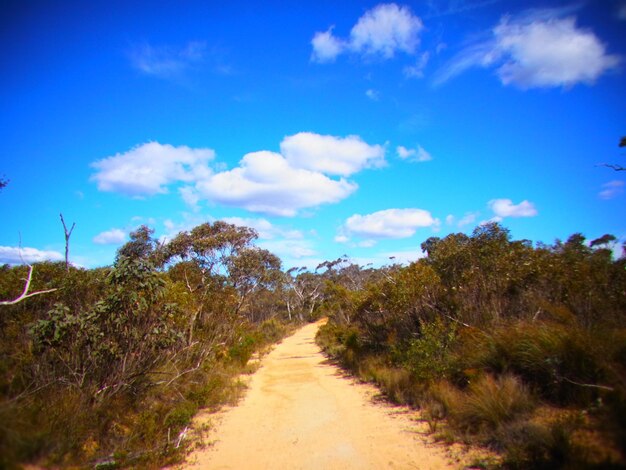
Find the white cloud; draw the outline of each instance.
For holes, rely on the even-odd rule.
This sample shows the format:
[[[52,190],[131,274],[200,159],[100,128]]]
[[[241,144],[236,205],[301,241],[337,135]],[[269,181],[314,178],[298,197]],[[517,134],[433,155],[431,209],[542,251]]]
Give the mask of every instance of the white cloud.
[[[433,159],[432,155],[421,146],[418,145],[418,147],[414,149],[409,149],[403,146],[398,146],[396,150],[399,158],[412,162],[423,162],[430,161]]]
[[[399,6],[393,2],[388,4],[380,4],[367,11],[358,20],[351,30],[349,40],[337,38],[332,32],[332,27],[325,32],[317,32],[312,41],[313,50],[311,60],[318,62],[329,62],[335,60],[337,56],[349,50],[364,57],[373,56],[390,59],[399,51],[409,54],[413,54],[419,44],[419,34],[423,27],[421,19],[413,14],[408,6]]]
[[[163,145],[156,142],[150,142],[136,147],[124,153],[102,159],[90,164],[97,172],[91,176],[91,180],[96,182],[99,190],[117,192],[130,196],[139,197],[167,193],[167,185],[176,182],[190,182],[212,173],[206,164],[215,157],[214,151],[206,148],[194,149],[184,146],[175,147],[168,144]]]
[[[532,217],[537,215],[538,213],[533,203],[525,200],[516,205],[509,199],[496,199],[489,201],[488,205],[493,211],[496,216],[501,218],[508,217]]]
[[[302,132],[291,136],[285,137],[280,146],[282,154],[290,165],[295,168],[310,170],[335,175],[348,176],[365,168],[380,167],[385,165],[385,148],[380,145],[370,145],[364,142],[360,137],[351,135],[344,138],[307,132]]]
[[[418,228],[427,227],[436,227],[440,223],[428,211],[420,209],[388,209],[365,215],[356,214],[348,218],[341,229],[343,231],[339,236],[355,235],[369,239],[391,238],[395,239],[402,238],[406,238],[412,236]]]
[[[292,240],[296,240],[304,238],[303,234],[300,230],[287,229],[277,226],[271,223],[266,219],[262,218],[251,218],[231,217],[221,218],[222,221],[241,227],[249,227],[256,230],[261,240],[270,240],[278,238],[283,238]]]
[[[7,264],[11,265],[22,264],[29,264],[46,261],[59,261],[64,259],[64,256],[60,252],[49,250],[41,250],[29,247],[18,247],[0,246],[0,264]]]
[[[578,27],[574,16],[562,18],[563,13],[571,13],[571,9],[536,10],[515,18],[505,17],[492,29],[489,39],[467,47],[442,69],[438,73],[434,83],[440,84],[472,67],[497,67],[497,74],[504,85],[511,84],[523,89],[549,87],[570,87],[579,83],[592,84],[604,73],[617,67],[621,60],[620,56],[608,54],[605,46],[592,31]]]
[[[201,198],[199,194],[193,187],[189,186],[185,186],[180,188],[179,187],[179,192],[184,202],[191,208],[195,211],[199,211],[200,208],[198,204]]]
[[[380,55],[385,58],[392,58],[396,51],[402,51],[410,54],[414,52],[419,43],[419,33],[423,27],[422,22],[419,17],[413,15],[409,7],[392,3],[388,4],[380,4],[365,13],[351,30],[350,37],[350,47],[357,52],[369,55]]]
[[[374,255],[366,257],[356,257],[350,261],[362,266],[372,265],[374,267],[378,267],[395,264],[407,265],[420,259],[426,257],[426,253],[423,252],[420,247],[409,249],[375,253]]]
[[[206,178],[197,182],[196,188],[204,198],[226,205],[244,208],[250,211],[282,216],[294,216],[299,209],[314,207],[326,203],[335,203],[347,197],[357,189],[357,185],[344,179],[333,180],[321,173],[291,166],[282,155],[267,151],[260,151],[245,155],[237,168],[219,173],[210,175]]]
[[[618,196],[624,192],[624,185],[625,185],[624,181],[614,180],[609,182],[602,185],[604,189],[598,194],[601,199],[609,200],[614,198]]]
[[[373,101],[377,101],[380,99],[380,95],[379,92],[373,89],[368,89],[365,93],[366,96]]]
[[[416,63],[412,66],[408,66],[403,69],[404,75],[408,78],[424,78],[424,70],[429,60],[430,56],[429,52],[423,52],[419,57]]]
[[[208,165],[216,153],[208,148],[193,149],[185,146],[175,147],[154,142],[138,146],[125,153],[105,158],[90,165],[97,170],[91,177],[101,191],[112,191],[139,198],[169,192],[169,185],[185,184],[177,189],[181,197],[194,211],[199,211],[199,202],[206,200],[225,205],[243,208],[250,211],[283,216],[294,216],[300,209],[311,208],[327,203],[336,203],[349,196],[358,188],[357,184],[343,178],[366,168],[385,166],[385,147],[380,145],[369,145],[358,136],[339,137],[303,132],[284,138],[280,145],[282,153],[263,151],[248,153],[242,158],[237,167],[227,170],[218,163],[212,163],[213,170]],[[342,176],[336,180],[330,176]]]
[[[204,59],[206,51],[206,44],[203,42],[194,41],[187,43],[183,48],[175,48],[167,46],[154,46],[147,44],[138,45],[133,47],[130,51],[129,56],[133,67],[143,73],[147,75],[168,79],[179,77],[188,69]]]
[[[512,83],[524,88],[560,86],[571,86],[581,82],[591,84],[606,71],[615,67],[620,62],[616,55],[607,55],[605,46],[592,32],[577,28],[575,18],[562,19],[524,25],[502,21],[494,31],[500,49],[510,57],[497,71],[504,85]]]
[[[258,243],[258,246],[271,252],[284,259],[294,260],[294,259],[298,260],[317,255],[317,251],[312,247],[312,243],[308,240],[303,239],[301,240],[274,240],[262,241]]]
[[[617,15],[618,19],[622,20],[626,20],[626,3],[622,3],[619,7],[617,13]]]
[[[453,225],[455,221],[455,219],[454,215],[450,214],[446,216],[445,221],[447,225]]]
[[[185,231],[189,231],[195,227],[204,223],[216,221],[213,217],[201,216],[197,214],[192,214],[184,212],[182,214],[182,220],[178,222],[174,222],[173,220],[169,219],[164,220],[163,225],[165,229],[164,234],[159,237],[159,243],[168,242],[181,232]],[[154,225],[157,222],[154,222],[150,225]]]
[[[471,213],[466,213],[457,223],[458,227],[461,227],[472,224],[476,221],[476,219],[479,214],[478,212],[475,212]]]
[[[314,36],[311,42],[313,49],[311,60],[319,63],[330,62],[334,61],[339,54],[341,54],[345,47],[345,45],[343,41],[333,36],[332,32],[333,26],[325,32],[317,32]]]
[[[486,220],[482,220],[479,224],[481,226],[483,226],[489,223],[499,223],[503,221],[503,217],[497,216],[495,216],[491,218]]]
[[[106,245],[111,244],[120,244],[124,242],[126,238],[126,232],[120,229],[115,228],[103,232],[97,235],[93,238],[93,242],[97,244],[102,244]]]

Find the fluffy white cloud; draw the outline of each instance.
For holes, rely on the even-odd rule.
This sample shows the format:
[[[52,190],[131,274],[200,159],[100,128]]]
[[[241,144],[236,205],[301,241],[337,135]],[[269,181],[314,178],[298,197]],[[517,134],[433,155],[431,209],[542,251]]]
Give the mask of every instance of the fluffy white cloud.
[[[350,37],[350,47],[361,54],[380,55],[386,58],[391,58],[397,50],[412,54],[419,43],[419,33],[423,27],[422,22],[419,17],[413,15],[409,7],[391,3],[389,4],[380,4],[365,13],[351,30]]]
[[[290,165],[295,168],[304,169],[334,175],[348,176],[365,168],[380,167],[385,164],[385,148],[380,145],[370,145],[363,141],[360,137],[352,135],[344,138],[327,135],[322,135],[306,132],[302,132],[291,136],[285,137],[280,146],[282,154]]]
[[[311,42],[313,49],[311,60],[318,63],[331,62],[335,60],[337,56],[341,54],[345,47],[345,45],[343,41],[333,36],[332,32],[333,26],[325,32],[317,32],[314,36]]]
[[[171,185],[182,185],[177,189],[181,197],[195,212],[199,209],[198,203],[203,200],[246,209],[250,211],[283,216],[293,216],[301,209],[314,207],[327,203],[335,203],[349,196],[359,186],[343,178],[366,168],[385,166],[385,147],[380,145],[369,145],[357,136],[339,137],[303,132],[284,138],[280,145],[282,153],[263,151],[249,153],[244,156],[237,167],[229,170],[217,163],[212,164],[213,170],[208,165],[215,155],[214,151],[206,148],[194,149],[185,146],[175,147],[154,142],[141,145],[127,152],[102,159],[90,165],[97,170],[91,177],[101,191],[112,191],[139,198],[168,192]]]
[[[537,215],[538,213],[533,203],[525,200],[516,205],[509,199],[496,199],[489,201],[488,205],[492,210],[496,216],[501,218],[508,217],[532,217]]]
[[[46,261],[59,261],[65,258],[60,252],[49,250],[41,250],[29,247],[18,247],[0,246],[0,264],[7,264],[11,265],[22,264],[29,264]]]
[[[433,159],[432,155],[421,146],[418,145],[418,147],[414,149],[409,149],[403,146],[398,146],[396,150],[399,158],[409,161],[414,162],[424,162],[429,161]]]
[[[412,55],[419,44],[419,34],[423,27],[421,19],[413,14],[408,6],[399,6],[393,2],[388,4],[380,4],[367,11],[358,20],[351,30],[349,39],[345,40],[335,37],[332,32],[332,27],[325,32],[317,32],[312,41],[313,50],[311,60],[319,62],[328,62],[333,60],[341,53],[349,51],[365,56],[375,56],[387,59],[392,58],[398,50]]]
[[[93,242],[97,244],[120,244],[124,242],[126,238],[126,232],[120,229],[115,228],[103,232],[97,235],[93,238]]]
[[[581,82],[591,84],[606,71],[615,67],[620,62],[617,56],[607,54],[605,45],[600,42],[593,32],[577,28],[575,18],[570,17],[560,20],[552,20],[527,24],[519,24],[502,21],[494,30],[498,48],[509,58],[497,71],[504,85],[512,83],[524,88],[562,86],[571,86]]]
[[[438,73],[435,82],[440,84],[474,66],[488,67],[495,66],[501,82],[506,85],[512,84],[524,89],[540,87],[570,87],[579,83],[592,84],[598,77],[617,66],[622,59],[618,56],[607,53],[606,47],[592,31],[577,27],[575,16],[561,17],[564,13],[568,13],[572,10],[555,10],[534,11],[516,18],[505,17],[492,29],[489,40],[473,44],[465,49],[443,68]]]
[[[168,144],[163,145],[157,142],[151,142],[136,147],[124,153],[114,155],[92,163],[91,166],[96,169],[96,173],[91,176],[91,180],[96,182],[99,190],[116,192],[135,197],[149,196],[168,192],[167,185],[176,182],[189,182],[210,175],[211,171],[206,164],[215,157],[214,151],[206,148],[194,149],[184,146],[175,147]]]
[[[321,173],[291,166],[282,155],[267,151],[246,154],[237,168],[212,175],[196,183],[196,187],[202,196],[221,204],[245,208],[250,211],[282,216],[294,216],[299,209],[317,206],[326,203],[335,203],[347,197],[357,189],[357,185],[344,179],[333,180]]]
[[[609,182],[602,185],[603,190],[598,193],[599,197],[606,200],[615,198],[616,197],[624,192],[624,188],[625,184],[624,181],[614,180]]]
[[[129,56],[132,66],[144,74],[167,79],[178,77],[187,69],[203,60],[206,52],[206,44],[203,42],[193,41],[181,48],[175,48],[167,46],[160,46],[158,47],[147,44],[143,44],[135,46],[130,50]]]
[[[343,233],[339,237],[349,234],[355,235],[369,239],[391,238],[395,239],[402,238],[406,238],[412,236],[418,228],[427,227],[436,227],[439,223],[438,219],[433,218],[429,211],[418,209],[414,209],[389,209],[380,211],[365,215],[356,214],[348,218],[342,227]]]

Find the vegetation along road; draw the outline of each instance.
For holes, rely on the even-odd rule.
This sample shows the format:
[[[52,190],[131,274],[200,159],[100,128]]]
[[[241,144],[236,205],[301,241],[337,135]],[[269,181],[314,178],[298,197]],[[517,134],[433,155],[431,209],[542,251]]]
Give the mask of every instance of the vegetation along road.
[[[262,366],[252,378],[245,398],[239,406],[224,413],[210,439],[215,440],[214,444],[190,454],[187,468],[246,469],[350,469],[411,468],[430,469],[455,468],[445,450],[429,441],[419,423],[401,408],[376,403],[372,400],[376,393],[373,387],[356,383],[327,361],[314,341],[320,322],[304,327],[276,347],[263,361]]]

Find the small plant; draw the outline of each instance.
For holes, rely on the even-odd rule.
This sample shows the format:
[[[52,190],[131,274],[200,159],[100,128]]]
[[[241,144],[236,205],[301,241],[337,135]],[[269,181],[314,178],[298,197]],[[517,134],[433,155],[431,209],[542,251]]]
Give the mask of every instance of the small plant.
[[[487,430],[495,430],[500,426],[532,411],[535,406],[535,402],[526,388],[517,377],[506,374],[495,378],[490,375],[485,375],[470,385],[468,390],[464,394],[464,399],[451,410],[451,416],[456,426],[471,433],[478,433]]]
[[[409,370],[415,375],[416,379],[424,381],[431,381],[447,377],[452,369],[452,363],[451,348],[455,344],[456,336],[456,326],[453,324],[446,324],[439,318],[431,322],[420,322],[420,338],[411,341],[404,355],[404,362]]]

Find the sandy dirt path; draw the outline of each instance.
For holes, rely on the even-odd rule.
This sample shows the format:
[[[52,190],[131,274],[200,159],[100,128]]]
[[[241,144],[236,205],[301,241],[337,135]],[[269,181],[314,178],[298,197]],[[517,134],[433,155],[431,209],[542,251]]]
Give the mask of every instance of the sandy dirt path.
[[[239,405],[210,420],[216,425],[208,438],[215,443],[191,454],[184,468],[235,469],[435,469],[457,468],[439,445],[429,444],[422,426],[406,410],[374,402],[376,389],[345,377],[338,368],[328,363],[313,339],[320,323],[307,325],[285,340],[263,359],[261,367],[252,377],[245,397]]]

